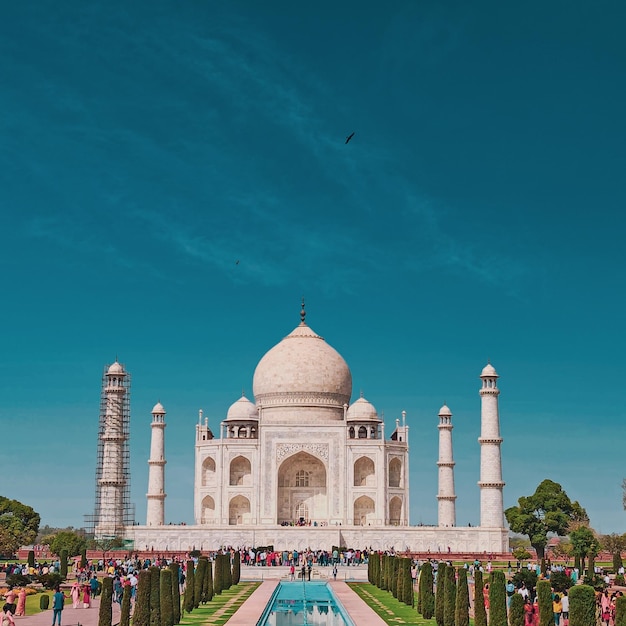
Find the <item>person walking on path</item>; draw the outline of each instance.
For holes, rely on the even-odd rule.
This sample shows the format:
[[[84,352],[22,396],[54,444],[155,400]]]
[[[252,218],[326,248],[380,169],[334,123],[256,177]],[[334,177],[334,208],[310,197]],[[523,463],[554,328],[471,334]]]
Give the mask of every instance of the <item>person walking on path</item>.
[[[71,588],[70,595],[72,599],[72,607],[75,609],[79,608],[80,596],[80,585],[77,579],[73,584]]]
[[[90,608],[91,600],[91,587],[88,583],[84,585],[83,586],[82,592],[83,598],[83,608],[87,609]]]
[[[22,587],[18,593],[16,613],[14,614],[17,616],[25,616],[26,589]]]
[[[61,619],[62,613],[64,606],[65,595],[61,591],[59,586],[55,586],[55,592],[53,595],[53,619],[52,626],[56,625],[58,621],[58,626],[61,626]]]

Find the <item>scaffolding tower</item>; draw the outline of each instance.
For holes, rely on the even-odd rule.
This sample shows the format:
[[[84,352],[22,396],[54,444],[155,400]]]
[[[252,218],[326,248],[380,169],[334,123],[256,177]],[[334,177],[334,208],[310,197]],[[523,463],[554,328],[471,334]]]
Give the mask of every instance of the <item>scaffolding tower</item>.
[[[96,470],[95,501],[94,513],[85,517],[86,531],[97,540],[106,540],[124,536],[124,527],[134,525],[134,507],[130,500],[130,452],[129,448],[130,428],[130,375],[117,360],[112,365],[105,367],[102,379]]]

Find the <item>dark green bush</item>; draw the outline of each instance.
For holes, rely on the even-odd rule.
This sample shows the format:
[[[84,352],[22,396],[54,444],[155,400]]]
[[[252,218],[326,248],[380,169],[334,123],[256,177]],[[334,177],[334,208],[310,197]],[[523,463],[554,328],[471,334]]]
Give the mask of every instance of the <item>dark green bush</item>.
[[[62,549],[59,556],[60,560],[60,573],[64,580],[67,578],[68,566],[68,549]]]
[[[232,584],[235,585],[239,584],[240,580],[241,556],[240,552],[236,551],[234,554],[232,568]]]
[[[207,564],[206,590],[206,594],[207,602],[210,602],[213,598],[214,593],[213,578],[213,563],[209,560]]]
[[[514,584],[516,588],[519,588],[523,582],[530,593],[534,593],[534,590],[536,586],[538,577],[534,568],[531,571],[524,567],[514,574],[511,580]]]
[[[456,587],[455,576],[455,568],[449,565],[446,569],[446,576],[444,590],[444,626],[455,626]]]
[[[436,584],[435,607],[435,617],[437,626],[444,626],[445,587],[446,579],[446,572],[447,566],[445,562],[439,562],[437,571]]]
[[[617,574],[615,577],[614,584],[618,586],[626,586],[626,583],[625,578],[623,574]]]
[[[213,579],[214,589],[214,595],[220,595],[223,588],[222,587],[223,576],[222,573],[223,562],[220,557],[220,553],[215,556],[214,565]]]
[[[149,568],[151,572],[150,604],[150,626],[161,626],[160,587],[160,571],[158,567],[154,566]]]
[[[198,561],[194,577],[194,609],[199,607],[200,603],[204,601],[202,595],[204,584],[204,578],[206,570],[207,558],[202,556]]]
[[[524,598],[519,593],[515,593],[510,597],[509,616],[509,626],[525,626]]]
[[[174,613],[172,599],[172,574],[171,570],[165,568],[160,570],[160,606],[161,626],[174,626]]]
[[[193,560],[188,560],[186,568],[186,576],[184,598],[184,608],[187,613],[192,613],[194,606],[194,587],[195,585],[194,564]]]
[[[178,562],[174,562],[170,565],[171,575],[171,582],[172,586],[171,589],[173,613],[174,624],[178,624],[180,621],[181,615],[180,585],[179,587],[180,568]]]
[[[429,620],[434,617],[435,607],[435,598],[433,588],[433,577],[432,566],[430,562],[427,562],[422,565],[421,570],[419,584],[419,590],[420,608],[422,617]]]
[[[551,586],[555,592],[560,593],[564,591],[569,589],[573,584],[571,577],[567,575],[564,571],[556,571],[551,573],[550,580]]]
[[[113,579],[107,576],[102,580],[102,594],[100,600],[99,615],[98,626],[112,626],[112,611]]]
[[[23,587],[30,584],[32,582],[32,578],[30,576],[26,576],[20,573],[15,573],[6,577],[6,584],[9,589],[13,589],[15,587]]]
[[[539,626],[555,626],[552,602],[552,594],[550,581],[540,580],[537,584],[537,592],[539,611]]]
[[[40,609],[43,611],[48,609],[49,607],[49,602],[50,598],[47,594],[43,594],[40,598]]]
[[[135,605],[132,621],[133,626],[149,626],[150,622],[150,607],[151,585],[151,572],[149,569],[139,571],[136,594]]]
[[[595,590],[591,587],[587,585],[578,585],[571,588],[569,592],[570,606],[570,626],[596,626],[596,613]]]
[[[35,554],[34,550],[30,550],[28,551],[27,562],[29,568],[33,568],[35,564]]]
[[[489,626],[507,626],[506,588],[506,581],[504,573],[500,570],[496,570],[491,574],[489,584]]]
[[[469,626],[469,592],[467,578],[467,570],[464,568],[458,568],[458,580],[456,593],[455,618],[455,626]]]
[[[37,581],[42,584],[43,587],[47,589],[53,589],[60,585],[63,581],[63,577],[58,573],[49,573],[37,577]]]
[[[482,572],[476,568],[474,575],[475,580],[474,599],[474,622],[475,626],[487,626],[487,618],[484,597],[484,589]]]
[[[130,585],[124,585],[122,598],[120,619],[119,626],[130,626],[131,593],[132,590]]]

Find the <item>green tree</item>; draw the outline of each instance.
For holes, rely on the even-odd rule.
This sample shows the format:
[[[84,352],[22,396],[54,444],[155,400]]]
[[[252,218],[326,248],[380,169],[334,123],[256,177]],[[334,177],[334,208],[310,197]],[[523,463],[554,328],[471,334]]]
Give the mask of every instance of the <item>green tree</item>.
[[[403,602],[409,606],[413,606],[414,600],[414,595],[413,582],[411,572],[412,560],[409,558],[404,558],[404,583]]]
[[[60,555],[63,550],[67,550],[69,556],[75,556],[80,554],[86,547],[87,542],[83,534],[75,531],[64,530],[58,532],[53,536],[50,545],[49,543],[50,549],[53,554]]]
[[[62,549],[59,554],[60,564],[60,572],[61,576],[65,579],[67,578],[68,566],[68,553],[67,549]]]
[[[11,555],[15,553],[22,545],[26,545],[34,543],[38,532],[40,521],[40,516],[30,507],[16,500],[12,500],[0,495],[0,554]]]
[[[124,585],[123,590],[120,619],[119,626],[130,626],[131,593],[132,590],[130,585]]]
[[[584,573],[585,565],[585,557],[591,553],[595,556],[597,554],[599,546],[599,542],[592,530],[587,526],[581,525],[570,533],[570,539],[574,555],[580,558],[581,564],[581,574]],[[590,574],[593,575],[593,570]]]
[[[567,541],[560,541],[557,545],[552,548],[552,553],[554,558],[566,560],[566,564],[573,555],[573,548],[571,542]]]
[[[571,589],[569,593],[570,603],[570,626],[596,626],[596,612],[595,592],[592,587],[585,585],[577,585]]]
[[[421,614],[423,618],[429,620],[434,617],[435,609],[435,597],[433,588],[434,587],[432,565],[428,561],[423,564],[421,568],[419,589]]]
[[[458,569],[458,577],[455,612],[455,626],[469,626],[469,592],[467,578],[467,571],[463,566]]]
[[[512,551],[512,555],[514,556],[516,560],[522,562],[531,558],[531,555],[525,547],[521,546],[516,548]]]
[[[436,582],[435,609],[435,617],[437,626],[444,626],[445,589],[447,564],[444,562],[439,562],[437,571]]]
[[[149,626],[150,622],[150,606],[151,584],[151,572],[149,569],[139,571],[135,604],[132,622],[133,626]]]
[[[514,593],[510,599],[509,616],[509,626],[524,626],[525,622],[524,603],[524,599],[522,595],[518,593]]]
[[[549,532],[563,537],[567,532],[571,521],[588,521],[588,515],[578,502],[572,502],[559,484],[547,479],[540,483],[533,495],[519,498],[518,506],[510,507],[504,512],[511,531],[527,535],[539,558],[544,557]]]
[[[184,598],[184,608],[187,613],[192,613],[194,606],[194,590],[195,584],[194,577],[194,561],[188,559],[186,569],[186,576]]]
[[[534,595],[534,590],[536,586],[538,577],[537,576],[535,569],[529,570],[526,568],[522,568],[517,572],[515,573],[511,579],[515,586],[520,587],[523,583],[529,591],[531,593]]]
[[[506,588],[506,582],[504,573],[500,570],[496,570],[491,573],[489,584],[489,626],[507,626]]]
[[[171,570],[165,568],[160,570],[160,608],[161,626],[174,626],[174,612],[172,600],[172,574]]]
[[[226,553],[228,554],[223,555],[224,561],[224,566],[223,571],[225,575],[224,585],[224,589],[229,589],[232,585],[232,579],[231,558],[230,553]]]
[[[390,586],[390,590],[393,596],[397,599],[397,576],[399,561],[399,557],[395,556],[391,556]]]
[[[150,604],[150,626],[161,626],[160,587],[160,571],[157,566],[150,567],[151,575]]]
[[[482,572],[476,568],[474,575],[475,582],[474,595],[474,622],[475,626],[487,626],[487,617],[484,598],[484,588]]]
[[[446,577],[444,587],[444,613],[443,618],[444,626],[455,626],[456,589],[455,574],[455,568],[452,566],[447,566],[445,572]]]
[[[179,582],[180,574],[180,567],[178,562],[171,562],[170,569],[172,573],[171,577],[172,589],[171,591],[172,599],[173,614],[174,624],[179,624],[181,617],[181,611],[180,586]]]
[[[29,567],[29,568],[33,568],[35,564],[35,555],[34,550],[29,550],[28,552],[27,559],[27,563]]]
[[[613,569],[615,574],[623,564],[621,554],[626,548],[626,535],[619,535],[615,533],[608,535],[601,535],[600,540],[601,548],[611,553],[613,562]]]
[[[555,626],[552,602],[552,594],[550,581],[540,580],[537,584],[537,593],[539,612],[539,626]]]
[[[98,626],[112,626],[112,598],[113,578],[105,577],[102,582],[102,592],[100,600],[99,615]]]

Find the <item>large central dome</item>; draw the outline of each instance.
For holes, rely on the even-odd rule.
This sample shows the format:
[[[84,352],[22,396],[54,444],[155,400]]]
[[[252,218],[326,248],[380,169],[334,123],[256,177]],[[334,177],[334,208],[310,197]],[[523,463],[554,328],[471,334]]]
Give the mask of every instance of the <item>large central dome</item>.
[[[342,407],[350,401],[352,386],[351,372],[341,355],[307,325],[303,319],[302,323],[280,342],[266,353],[257,365],[253,380],[253,391],[256,403],[262,406],[293,406],[297,405]]]

